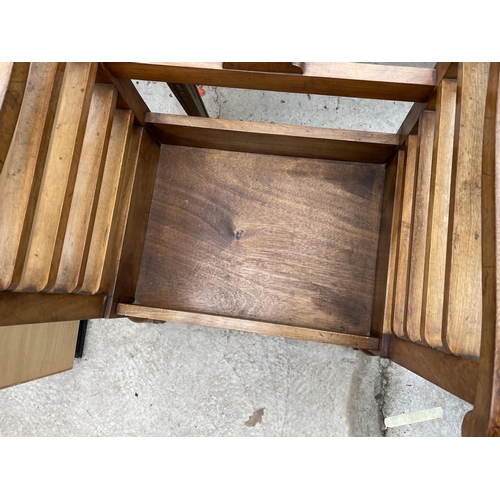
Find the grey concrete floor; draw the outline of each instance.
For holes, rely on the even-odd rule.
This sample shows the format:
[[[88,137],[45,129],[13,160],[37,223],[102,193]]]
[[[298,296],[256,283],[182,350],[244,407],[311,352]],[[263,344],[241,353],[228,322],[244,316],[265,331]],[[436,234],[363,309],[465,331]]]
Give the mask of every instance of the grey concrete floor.
[[[72,371],[0,391],[0,436],[422,436],[459,436],[462,418],[471,406],[397,365],[347,348],[239,332],[175,324],[139,324],[121,320],[90,320],[84,357],[76,360]],[[205,87],[204,101],[211,117],[374,131],[396,132],[412,103],[408,103]],[[165,83],[135,81],[136,85],[152,111],[185,114]],[[445,412],[441,419],[389,429],[384,428],[383,417],[436,407],[441,406]],[[261,408],[265,411],[261,422],[253,427],[244,426],[250,415]]]

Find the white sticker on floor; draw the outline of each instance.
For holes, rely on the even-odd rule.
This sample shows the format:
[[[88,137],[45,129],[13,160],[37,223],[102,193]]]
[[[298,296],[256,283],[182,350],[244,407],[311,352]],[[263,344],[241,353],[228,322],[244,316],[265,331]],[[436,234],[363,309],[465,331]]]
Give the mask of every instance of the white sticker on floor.
[[[442,407],[436,407],[430,409],[407,413],[385,418],[384,421],[386,427],[391,428],[406,425],[437,419],[443,417],[443,411]]]

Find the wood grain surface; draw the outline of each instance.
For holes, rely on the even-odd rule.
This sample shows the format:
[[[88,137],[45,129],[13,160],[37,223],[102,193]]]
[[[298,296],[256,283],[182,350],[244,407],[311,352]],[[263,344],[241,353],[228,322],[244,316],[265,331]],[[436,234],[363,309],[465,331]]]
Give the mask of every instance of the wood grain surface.
[[[415,342],[422,340],[421,329],[423,306],[424,284],[424,278],[428,221],[429,215],[429,195],[431,188],[432,161],[435,124],[435,111],[426,111],[421,116],[419,123],[419,132],[420,142],[417,174],[416,179],[414,211],[408,289],[408,304],[406,324],[406,330],[409,339]]]
[[[117,78],[129,78],[168,82],[275,91],[329,95],[365,98],[398,100],[412,102],[426,102],[433,91],[436,83],[436,70],[427,68],[409,67],[352,63],[332,63],[310,62],[306,63],[303,74],[290,74],[235,70],[225,70],[220,62],[189,63],[175,62],[146,63],[130,62],[111,62],[106,64],[107,69]]]
[[[0,249],[0,290],[4,290],[11,286],[29,201],[36,167],[50,100],[57,68],[57,63],[32,63],[15,133],[6,159],[4,168],[0,174]]]
[[[271,156],[175,146],[162,146],[155,189],[135,300],[141,305],[243,318],[289,325],[360,334],[369,334],[384,171],[384,166]]]
[[[405,172],[401,218],[399,228],[398,248],[397,253],[396,280],[394,288],[394,299],[392,324],[394,333],[399,337],[406,338],[406,326],[408,295],[409,265],[411,252],[412,230],[412,226],[415,196],[415,185],[417,168],[419,137],[412,135],[407,138]]]
[[[481,333],[481,298],[482,294],[481,271],[481,189],[483,132],[489,63],[459,63],[457,84],[458,100],[456,113],[455,134],[453,157],[454,176],[452,174],[451,205],[449,227],[447,265],[450,272],[445,287],[444,336],[445,343],[452,353],[477,359],[479,357]]]
[[[144,318],[159,321],[167,321],[219,328],[291,338],[302,340],[320,342],[364,349],[377,349],[379,344],[378,338],[334,332],[269,323],[226,317],[155,308],[126,304],[118,304],[117,314],[134,318]]]
[[[75,355],[75,351],[79,325],[79,320],[65,322],[34,324],[0,327],[0,389],[30,381],[72,369]]]
[[[385,163],[394,153],[400,138],[395,134],[346,130],[341,130],[313,127],[284,125],[230,120],[148,113],[146,117],[147,123],[162,143],[167,144],[245,152],[346,161],[376,163]]]
[[[32,230],[23,269],[21,280],[16,290],[36,292],[44,289],[47,285],[55,247],[65,229],[83,140],[97,67],[97,63],[68,63],[65,70],[60,99],[57,108],[53,131],[51,138],[41,184],[39,197],[34,217]]]
[[[30,63],[24,62],[0,62],[0,174],[2,171],[16,126],[21,107],[26,86],[30,67]]]
[[[456,101],[456,81],[444,79],[438,91],[436,105],[436,121],[432,165],[432,173],[429,197],[429,220],[426,251],[426,266],[424,270],[424,306],[422,320],[422,340],[432,347],[442,347],[442,332],[445,286],[447,249],[451,183]]]

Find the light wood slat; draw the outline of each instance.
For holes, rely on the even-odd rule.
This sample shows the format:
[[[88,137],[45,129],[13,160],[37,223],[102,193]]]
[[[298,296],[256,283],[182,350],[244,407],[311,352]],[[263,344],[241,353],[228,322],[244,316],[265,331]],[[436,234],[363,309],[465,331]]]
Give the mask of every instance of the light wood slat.
[[[242,121],[171,115],[155,113],[148,113],[145,120],[163,143],[167,144],[244,152],[323,159],[375,163],[385,163],[390,159],[399,143],[399,136],[392,134],[360,131],[328,129],[324,128],[248,122]]]
[[[457,86],[458,92],[453,160],[454,175],[452,178],[451,203],[447,257],[449,276],[445,290],[444,334],[446,343],[451,352],[457,355],[475,358],[479,356],[481,333],[482,294],[481,271],[481,193],[482,147],[489,63],[463,63],[459,65]]]
[[[123,304],[117,304],[117,315],[156,320],[183,323],[262,334],[340,345],[366,349],[377,349],[380,341],[376,338],[357,335],[290,326],[236,318],[155,308],[137,305]]]
[[[37,207],[21,280],[16,290],[36,292],[43,290],[48,282],[53,254],[60,226],[64,228],[67,221],[71,196],[83,140],[97,67],[97,63],[68,63],[65,70],[60,97],[43,175]]]
[[[404,174],[405,170],[405,151],[400,149],[386,170],[386,183],[384,187],[384,193],[382,209],[382,216],[377,257],[377,266],[371,328],[373,332],[380,334],[390,334],[392,330],[391,322],[392,318],[394,289],[397,266],[397,249],[402,206]],[[381,258],[385,264],[382,270],[379,269]],[[387,184],[388,176],[392,176]]]
[[[139,158],[143,129],[142,127],[134,127],[131,134],[128,155],[121,176],[116,205],[110,232],[110,239],[100,286],[100,290],[111,295],[114,289],[120,261],[129,211],[130,209],[131,199]]]
[[[0,174],[3,168],[15,130],[27,82],[30,65],[30,63],[6,62],[0,62]]]
[[[121,174],[127,158],[128,148],[134,117],[130,110],[116,109],[114,115],[110,138],[96,214],[88,256],[85,267],[82,266],[81,275],[83,279],[82,285],[78,290],[78,292],[96,294],[99,290],[104,269],[105,260],[108,248],[113,215],[117,201],[117,197]]]
[[[412,232],[412,238],[410,264],[406,329],[409,340],[416,342],[422,340],[421,325],[423,306],[423,296],[427,233],[429,210],[429,195],[431,187],[431,176],[435,121],[435,112],[426,110],[421,117],[419,123],[419,130],[420,142],[417,175]]]
[[[48,323],[0,327],[0,389],[34,380],[72,369],[74,358],[79,326],[80,321],[76,320],[68,322]]]
[[[30,238],[41,186],[45,166],[58,106],[66,65],[65,61],[62,63],[58,63],[52,91],[44,126],[33,178],[28,204],[26,209],[24,221],[11,284],[8,290],[15,290],[21,279]]]
[[[406,322],[408,289],[409,269],[409,260],[411,249],[411,235],[415,190],[415,184],[417,165],[419,136],[412,135],[407,138],[406,153],[405,180],[404,181],[402,210],[399,228],[399,234],[397,256],[397,266],[396,279],[394,291],[394,301],[392,323],[393,333],[402,338],[406,336]]]
[[[33,179],[47,114],[57,68],[57,63],[32,63],[17,126],[6,161],[0,177],[0,290],[5,290],[11,285],[27,209],[31,192]]]
[[[0,326],[37,323],[65,321],[80,319],[104,318],[106,295],[83,295],[61,294],[0,292]]]
[[[433,347],[442,347],[442,331],[445,287],[446,262],[451,182],[457,85],[456,81],[444,79],[438,91],[436,107],[436,129],[435,129],[429,204],[429,221],[427,234],[426,263],[424,273],[424,289],[422,325],[422,336],[426,343]]]
[[[399,100],[411,102],[426,102],[433,90],[436,83],[436,73],[434,69],[410,67],[401,67],[354,63],[329,63],[307,62],[303,75],[222,69],[222,63],[139,63],[113,62],[106,64],[107,69],[117,78],[127,78],[160,81],[172,83],[197,84],[263,90],[381,99]]]
[[[53,291],[70,293],[77,287],[86,245],[90,242],[93,225],[108,146],[113,116],[117,97],[117,93],[113,86],[108,85],[96,84],[94,88],[88,118],[70,211],[58,268],[50,273],[58,272]],[[58,261],[54,258],[53,263]]]
[[[474,409],[465,416],[462,427],[463,436],[500,436],[500,283],[500,158],[500,63],[494,61],[490,66],[486,106],[482,166],[482,281],[483,285],[482,306],[482,330],[481,347],[476,395],[474,402]]]

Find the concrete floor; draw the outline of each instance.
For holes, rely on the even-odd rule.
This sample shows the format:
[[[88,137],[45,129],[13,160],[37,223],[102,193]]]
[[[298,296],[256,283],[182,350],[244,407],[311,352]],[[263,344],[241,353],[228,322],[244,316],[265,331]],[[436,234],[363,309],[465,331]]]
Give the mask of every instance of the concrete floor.
[[[422,436],[459,436],[462,418],[471,406],[393,363],[341,347],[231,331],[176,324],[139,324],[121,320],[90,320],[84,357],[76,360],[72,371],[0,391],[0,436]],[[351,129],[396,132],[412,104],[393,102],[205,87],[204,101],[211,117]],[[135,82],[152,111],[185,114],[165,83]],[[389,429],[384,428],[383,417],[436,407],[441,406],[445,412],[441,419]],[[250,428],[244,424],[253,413],[262,408],[264,412],[261,422]]]

